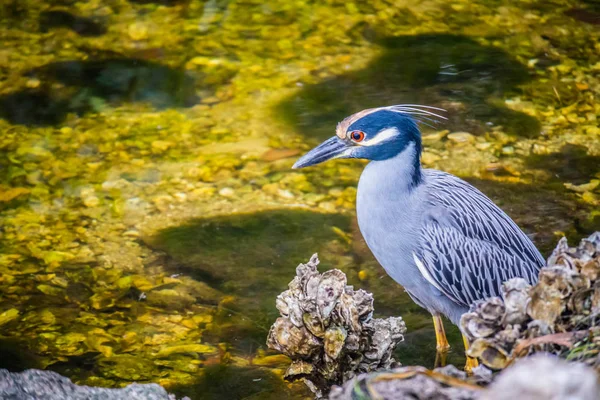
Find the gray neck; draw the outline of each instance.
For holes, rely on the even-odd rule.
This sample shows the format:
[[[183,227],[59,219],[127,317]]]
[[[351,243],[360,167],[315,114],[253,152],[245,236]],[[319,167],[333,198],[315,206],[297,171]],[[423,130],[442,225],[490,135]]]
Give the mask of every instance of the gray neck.
[[[369,174],[369,182],[363,182],[370,186],[374,185],[379,193],[383,193],[410,192],[421,183],[422,177],[418,151],[414,143],[410,143],[402,152],[395,156],[384,160],[370,162],[365,169],[362,175]]]
[[[420,274],[403,273],[404,268],[414,264],[412,253],[419,238],[418,233],[422,213],[425,185],[414,186],[413,177],[415,170],[414,160],[416,156],[416,150],[414,144],[410,144],[399,154],[386,160],[372,161],[365,168],[360,178],[357,194],[357,211],[358,223],[362,234],[369,247],[379,262],[395,280],[409,290],[425,282]]]

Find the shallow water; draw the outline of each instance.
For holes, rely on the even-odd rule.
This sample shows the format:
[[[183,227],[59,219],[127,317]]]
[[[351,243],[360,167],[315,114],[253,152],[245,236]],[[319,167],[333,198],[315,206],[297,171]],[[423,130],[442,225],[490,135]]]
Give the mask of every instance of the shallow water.
[[[596,1],[382,1],[139,1],[9,0],[0,8],[0,247],[0,367],[16,370],[33,367],[53,369],[82,384],[116,387],[133,382],[159,382],[175,393],[198,399],[307,397],[302,384],[288,385],[281,379],[287,360],[266,350],[265,337],[277,314],[273,301],[294,275],[294,267],[318,251],[322,269],[339,268],[348,275],[350,283],[373,292],[378,315],[403,315],[410,332],[396,354],[401,363],[431,366],[434,359],[434,334],[428,314],[414,305],[375,262],[357,231],[354,210],[355,185],[364,164],[359,161],[335,161],[299,172],[289,169],[298,155],[334,133],[335,123],[350,113],[372,106],[405,103],[425,104],[447,108],[450,121],[433,129],[424,125],[425,166],[445,170],[469,180],[496,201],[527,232],[546,255],[561,234],[573,241],[600,228],[600,102],[600,7]],[[455,350],[449,360],[459,365],[462,361],[459,332],[448,326]]]

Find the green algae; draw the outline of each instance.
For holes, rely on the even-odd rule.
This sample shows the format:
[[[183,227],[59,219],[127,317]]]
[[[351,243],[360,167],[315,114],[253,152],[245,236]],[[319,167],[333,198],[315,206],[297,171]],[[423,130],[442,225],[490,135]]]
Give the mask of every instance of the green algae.
[[[594,8],[584,1],[532,1],[517,5],[501,1],[432,1],[398,5],[383,1],[309,3],[300,1],[93,1],[79,2],[12,1],[0,11],[0,131],[0,364],[13,368],[40,366],[53,368],[80,383],[119,387],[132,381],[158,382],[187,395],[208,393],[215,398],[278,398],[303,395],[302,388],[281,383],[285,363],[271,360],[263,342],[275,315],[274,299],[293,275],[294,266],[318,250],[327,268],[342,268],[352,284],[374,292],[378,313],[403,316],[408,326],[406,346],[400,346],[398,358],[405,364],[432,365],[434,350],[430,320],[378,266],[359,235],[354,215],[354,196],[362,162],[338,161],[300,172],[290,170],[294,157],[333,133],[336,121],[362,108],[404,102],[444,106],[449,112],[449,123],[426,131],[424,164],[467,178],[501,205],[545,251],[564,233],[574,240],[600,228],[600,172],[599,87],[600,44],[597,26],[587,22]],[[449,329],[455,350],[462,346],[456,330]],[[461,363],[459,349],[449,361]]]
[[[422,35],[398,36],[375,39],[375,43],[383,48],[383,54],[361,70],[348,73],[316,84],[308,85],[280,106],[280,114],[303,130],[324,137],[339,120],[361,108],[376,107],[392,99],[399,104],[437,104],[442,101],[449,102],[459,102],[464,105],[467,116],[460,112],[452,112],[452,119],[448,125],[451,129],[459,126],[482,132],[481,123],[503,125],[507,132],[524,136],[535,136],[539,131],[539,122],[530,116],[506,108],[503,100],[497,101],[499,97],[506,97],[516,90],[516,86],[530,79],[527,68],[497,47],[482,44],[471,38],[457,35],[441,34]],[[477,126],[472,120],[482,121]]]

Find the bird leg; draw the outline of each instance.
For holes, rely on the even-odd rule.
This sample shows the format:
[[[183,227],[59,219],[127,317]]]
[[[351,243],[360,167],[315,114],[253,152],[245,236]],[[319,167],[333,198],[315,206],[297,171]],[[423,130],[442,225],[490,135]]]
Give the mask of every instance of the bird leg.
[[[434,326],[436,337],[436,353],[435,366],[442,366],[442,367],[446,365],[446,357],[448,352],[450,348],[445,332],[442,320],[440,314],[432,314]]]
[[[439,314],[432,314],[435,331],[436,337],[436,350],[439,352],[446,352],[449,350],[450,346],[446,337],[445,331],[441,317]]]
[[[462,334],[465,351],[466,361],[464,369],[467,374],[472,374],[472,370],[479,365],[477,359],[472,357],[468,356],[469,342],[466,336]]]

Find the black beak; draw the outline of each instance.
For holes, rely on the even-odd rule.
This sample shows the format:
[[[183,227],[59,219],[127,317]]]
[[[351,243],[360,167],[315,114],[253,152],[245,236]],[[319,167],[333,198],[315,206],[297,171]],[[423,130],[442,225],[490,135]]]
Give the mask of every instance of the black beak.
[[[320,144],[320,145],[310,151],[299,159],[297,161],[292,168],[297,169],[318,164],[331,159],[338,158],[346,158],[347,154],[343,153],[349,148],[347,144],[337,136],[335,136]]]

